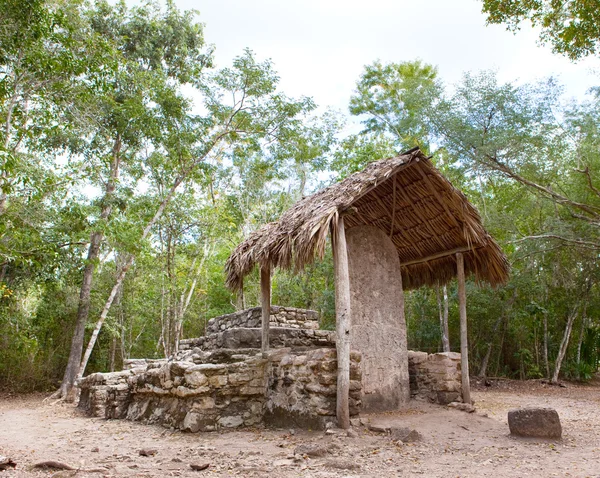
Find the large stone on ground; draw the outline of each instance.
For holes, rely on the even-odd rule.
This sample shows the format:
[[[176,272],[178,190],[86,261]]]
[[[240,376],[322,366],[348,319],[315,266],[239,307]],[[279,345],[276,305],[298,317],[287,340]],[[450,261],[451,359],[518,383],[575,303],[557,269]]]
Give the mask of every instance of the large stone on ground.
[[[562,434],[562,429],[558,413],[554,409],[548,408],[522,408],[508,411],[508,423],[511,434],[516,436],[555,439],[561,438]]]

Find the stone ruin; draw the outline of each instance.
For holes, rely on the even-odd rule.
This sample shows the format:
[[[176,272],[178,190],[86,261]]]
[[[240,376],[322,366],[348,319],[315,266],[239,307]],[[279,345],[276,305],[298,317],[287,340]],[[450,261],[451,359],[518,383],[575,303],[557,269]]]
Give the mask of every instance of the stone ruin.
[[[261,339],[261,309],[257,307],[211,319],[207,324],[205,337],[181,340],[178,353],[168,359],[137,359],[126,361],[124,371],[109,373],[95,373],[77,382],[81,392],[79,407],[92,416],[110,419],[125,419],[159,424],[188,432],[211,431],[227,428],[252,427],[267,425],[321,429],[336,421],[337,365],[334,331],[319,330],[318,314],[314,311],[272,306],[270,320],[270,350],[264,354],[260,351]],[[440,403],[447,403],[460,397],[460,354],[431,354],[409,352],[410,387],[412,396]],[[360,413],[363,401],[364,378],[361,369],[361,354],[353,350],[351,354],[350,385],[350,414],[355,417]]]

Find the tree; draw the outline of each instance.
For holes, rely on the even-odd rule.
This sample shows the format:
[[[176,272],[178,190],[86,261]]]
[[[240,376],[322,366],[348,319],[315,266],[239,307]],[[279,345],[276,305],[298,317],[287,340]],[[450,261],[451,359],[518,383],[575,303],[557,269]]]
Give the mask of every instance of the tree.
[[[352,111],[366,117],[364,132],[342,143],[351,147],[336,154],[335,168],[355,170],[370,160],[368,152],[378,151],[385,142],[406,146],[405,137],[419,137],[418,143],[437,148],[432,159],[480,208],[486,226],[508,252],[514,269],[513,280],[498,294],[488,297],[484,291],[472,293],[469,314],[479,340],[472,340],[474,358],[480,360],[480,375],[485,376],[489,367],[501,373],[500,365],[517,370],[521,377],[541,375],[539,348],[543,345],[544,356],[556,356],[555,371],[560,371],[563,360],[567,360],[570,331],[581,307],[576,288],[590,273],[582,266],[599,250],[600,198],[597,185],[600,177],[598,97],[594,89],[591,100],[581,103],[564,104],[561,87],[552,79],[536,84],[499,83],[492,72],[467,73],[449,95],[438,79],[424,88],[420,82],[402,83],[404,90],[394,87],[398,82],[398,67],[391,65],[366,66],[363,78],[377,78],[358,89],[361,108]],[[427,292],[412,294],[408,304],[422,319],[409,327],[412,344],[425,346],[434,335],[439,345],[440,328],[426,319],[430,314],[439,315]],[[496,366],[493,362],[493,350],[497,355]],[[532,339],[523,340],[531,331]],[[543,318],[543,330],[537,323]],[[487,318],[496,310],[493,320]]]
[[[98,202],[98,216],[92,227],[80,294],[78,313],[68,362],[58,395],[69,398],[75,379],[80,368],[85,328],[89,314],[93,277],[105,234],[115,209],[123,209],[140,173],[142,155],[150,143],[159,148],[168,123],[183,120],[189,108],[188,103],[179,93],[180,85],[197,80],[207,59],[202,49],[204,45],[201,26],[195,22],[192,12],[180,13],[170,2],[164,12],[156,2],[128,9],[123,2],[112,7],[108,2],[100,1],[82,13],[90,40],[87,51],[88,64],[85,73],[77,86],[71,121],[77,125],[64,136],[56,138],[57,143],[63,142],[64,146],[87,173],[87,178],[104,191]],[[129,173],[129,178],[123,177],[123,173]]]
[[[550,43],[555,53],[562,54],[575,61],[585,57],[595,55],[600,49],[600,9],[596,2],[583,0],[483,0],[483,12],[487,14],[487,24],[506,24],[509,31],[516,31],[524,21],[529,20],[533,26],[541,28],[540,40],[544,43]]]
[[[351,114],[363,117],[364,133],[382,134],[392,139],[397,150],[406,150],[418,145],[426,152],[429,148],[429,134],[427,122],[422,121],[421,115],[431,104],[440,92],[437,77],[437,69],[433,66],[416,60],[407,62],[383,64],[378,61],[366,66],[364,71],[357,83],[356,92],[351,98],[349,109]]]
[[[258,63],[248,49],[243,55],[235,59],[232,68],[226,68],[197,82],[203,94],[206,116],[187,115],[183,125],[174,120],[171,139],[163,144],[163,150],[156,153],[169,159],[169,181],[153,214],[146,221],[137,243],[144,244],[181,186],[193,180],[195,175],[202,165],[212,157],[220,157],[227,148],[256,150],[262,148],[268,149],[271,145],[288,140],[288,133],[302,125],[302,116],[314,109],[314,103],[309,99],[293,100],[276,91],[277,77],[270,62]],[[130,254],[118,274],[114,285],[102,309],[93,331],[79,368],[78,377],[83,375],[100,331],[107,317],[114,300],[128,272],[135,260],[135,254]],[[186,134],[190,130],[194,134]]]

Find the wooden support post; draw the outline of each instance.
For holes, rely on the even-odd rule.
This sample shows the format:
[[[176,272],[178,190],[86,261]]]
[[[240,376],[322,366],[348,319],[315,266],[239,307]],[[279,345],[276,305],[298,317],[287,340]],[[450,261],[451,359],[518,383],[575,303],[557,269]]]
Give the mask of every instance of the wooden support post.
[[[343,215],[340,215],[333,230],[333,249],[335,284],[336,332],[337,361],[338,365],[337,376],[337,396],[336,411],[338,424],[340,428],[346,429],[350,428],[349,407],[350,363],[350,333],[351,325],[350,292],[348,258]]]
[[[261,303],[262,311],[262,342],[261,349],[264,354],[269,350],[269,329],[271,305],[271,283],[270,270],[269,266],[262,266],[260,270]]]
[[[461,362],[462,399],[464,403],[471,404],[469,371],[468,350],[467,318],[466,305],[466,290],[465,283],[464,258],[462,253],[456,253],[457,270],[458,292],[459,305],[460,327]]]

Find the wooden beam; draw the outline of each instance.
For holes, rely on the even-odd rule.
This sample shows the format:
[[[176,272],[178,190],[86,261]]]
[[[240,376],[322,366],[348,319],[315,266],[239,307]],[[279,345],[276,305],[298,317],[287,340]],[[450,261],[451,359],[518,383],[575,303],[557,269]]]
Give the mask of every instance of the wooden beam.
[[[269,266],[262,266],[260,270],[261,305],[262,309],[262,331],[261,338],[262,340],[261,349],[264,354],[269,350],[269,330],[271,306],[271,283],[270,270]]]
[[[344,218],[340,214],[333,229],[333,248],[335,288],[336,330],[337,368],[337,391],[336,414],[339,427],[345,429],[350,428],[349,407],[350,361],[350,334],[351,324],[350,291],[348,257],[345,233]]]
[[[394,229],[395,216],[396,212],[396,196],[397,178],[395,175],[393,178],[393,204],[391,218],[391,224],[390,228],[389,237],[392,238]]]
[[[462,397],[464,403],[471,404],[469,371],[468,350],[467,318],[466,305],[466,290],[465,283],[464,258],[462,253],[456,253],[458,289],[460,323],[460,334],[461,356],[461,369]]]
[[[463,253],[473,251],[484,246],[464,246],[457,248],[448,250],[428,256],[421,258],[408,261],[401,263],[401,267],[404,267],[433,260],[438,259],[449,256],[459,253]]]

